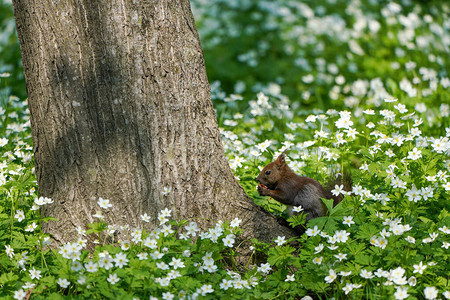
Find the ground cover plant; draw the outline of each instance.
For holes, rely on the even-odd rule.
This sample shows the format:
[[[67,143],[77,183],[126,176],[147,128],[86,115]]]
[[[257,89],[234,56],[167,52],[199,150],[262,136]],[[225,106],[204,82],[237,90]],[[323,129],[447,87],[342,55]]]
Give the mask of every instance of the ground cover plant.
[[[224,13],[228,7],[236,9],[222,15],[215,15],[210,3],[194,1],[198,11],[199,29],[208,60],[208,49],[237,39],[232,30],[239,20],[260,20],[279,35],[276,41],[284,51],[258,44],[255,54],[235,53],[229,66],[247,64],[240,74],[239,68],[227,71],[233,77],[212,85],[212,94],[222,132],[223,141],[231,166],[240,182],[255,202],[274,214],[285,217],[283,206],[276,201],[258,196],[254,179],[262,167],[283,151],[288,155],[290,167],[298,173],[324,182],[337,173],[350,172],[353,179],[353,190],[347,194],[340,186],[333,187],[333,192],[346,194],[344,200],[335,208],[326,200],[329,215],[309,222],[304,235],[296,238],[297,243],[280,236],[270,244],[253,241],[243,244],[239,243],[240,219],[221,220],[212,228],[200,232],[194,220],[176,220],[174,212],[167,209],[159,212],[160,227],[147,227],[148,215],[141,216],[143,228],[120,228],[103,222],[102,214],[115,203],[99,197],[96,222],[79,229],[79,236],[55,251],[50,250],[51,238],[40,230],[42,222],[51,221],[40,216],[39,209],[52,204],[52,199],[38,197],[33,167],[32,145],[26,100],[13,96],[10,86],[17,79],[6,72],[0,74],[1,93],[0,100],[0,299],[118,298],[129,299],[299,299],[310,296],[325,299],[450,299],[449,277],[450,217],[449,213],[450,175],[450,107],[448,49],[450,43],[448,5],[440,2],[421,3],[406,1],[383,4],[373,1],[354,1],[345,5],[340,0],[305,3],[277,1],[217,1]],[[293,70],[262,79],[264,57],[279,57],[281,66],[297,66]],[[240,42],[264,40],[261,32],[250,28]],[[86,250],[86,235],[94,235],[99,241],[94,251]],[[129,239],[113,243],[106,242],[115,231],[122,231]],[[217,17],[217,34],[208,36],[211,15]],[[239,252],[245,245],[254,254],[243,262]],[[250,12],[254,7],[264,9],[260,16]],[[320,26],[331,23],[336,24],[330,32]],[[295,225],[302,222],[301,216],[288,220]],[[264,261],[254,260],[264,252]],[[222,19],[230,26],[221,26]]]

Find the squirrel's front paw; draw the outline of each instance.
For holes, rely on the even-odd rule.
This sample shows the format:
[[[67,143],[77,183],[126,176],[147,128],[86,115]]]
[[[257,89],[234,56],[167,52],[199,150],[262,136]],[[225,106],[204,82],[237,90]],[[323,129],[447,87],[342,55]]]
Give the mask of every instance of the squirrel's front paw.
[[[259,184],[257,187],[257,189],[258,193],[262,196],[266,196],[269,195],[270,190],[264,185],[263,184]]]

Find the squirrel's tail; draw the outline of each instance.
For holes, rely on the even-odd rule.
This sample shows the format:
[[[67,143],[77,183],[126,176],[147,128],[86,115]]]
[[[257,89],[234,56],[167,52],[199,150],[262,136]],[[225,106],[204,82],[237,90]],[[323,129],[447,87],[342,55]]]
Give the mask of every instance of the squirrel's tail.
[[[341,194],[337,196],[333,195],[331,192],[335,187],[336,185],[341,186],[339,185],[343,185],[343,190],[347,192],[351,191],[352,189],[352,181],[351,174],[347,173],[342,174],[338,173],[337,175],[326,184],[325,189],[326,195],[328,199],[333,199],[333,206],[335,206],[341,202],[343,198],[343,195]]]

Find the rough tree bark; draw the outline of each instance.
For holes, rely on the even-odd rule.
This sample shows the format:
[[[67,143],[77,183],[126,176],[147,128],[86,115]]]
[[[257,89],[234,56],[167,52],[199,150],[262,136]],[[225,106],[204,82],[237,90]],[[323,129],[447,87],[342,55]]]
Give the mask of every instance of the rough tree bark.
[[[157,226],[157,214],[161,209],[170,208],[177,219],[194,219],[205,227],[219,220],[242,218],[247,237],[256,237],[267,241],[279,235],[291,236],[294,232],[277,224],[274,218],[257,207],[235,180],[226,160],[211,100],[202,51],[188,0],[125,0],[121,1],[99,0],[68,1],[64,0],[14,0],[14,6],[18,33],[21,47],[31,118],[37,180],[40,195],[52,198],[56,202],[46,208],[45,215],[55,216],[59,221],[49,223],[46,228],[58,243],[74,240],[75,227],[94,221],[93,215],[98,210],[97,201],[99,197],[110,199],[114,207],[106,212],[105,217],[110,223],[135,227],[143,227],[139,215],[146,213],[151,216],[151,225]],[[164,194],[164,188],[172,189],[170,193]]]

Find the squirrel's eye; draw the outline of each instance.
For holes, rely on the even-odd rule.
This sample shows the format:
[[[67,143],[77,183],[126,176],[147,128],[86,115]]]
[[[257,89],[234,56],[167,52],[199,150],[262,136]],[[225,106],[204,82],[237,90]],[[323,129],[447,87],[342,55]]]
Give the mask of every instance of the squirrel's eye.
[[[271,173],[271,171],[269,170],[265,172],[266,175],[270,175]]]

